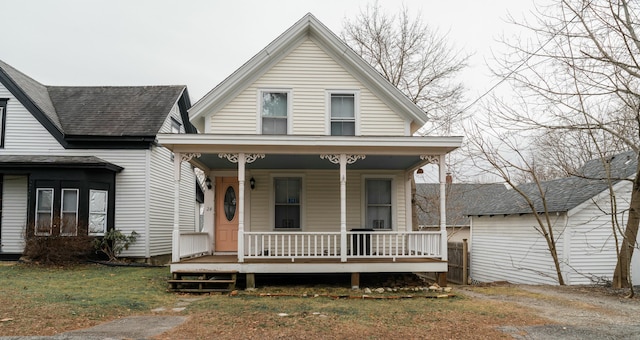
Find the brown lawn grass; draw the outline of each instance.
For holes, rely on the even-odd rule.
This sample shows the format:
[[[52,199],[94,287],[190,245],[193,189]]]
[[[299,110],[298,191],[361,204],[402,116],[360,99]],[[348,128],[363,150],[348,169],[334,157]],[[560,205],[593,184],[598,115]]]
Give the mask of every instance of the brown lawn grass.
[[[3,336],[26,335],[50,335],[91,326],[117,318],[135,315],[172,314],[189,316],[185,323],[158,337],[160,339],[279,339],[334,339],[353,338],[376,339],[402,338],[475,339],[509,339],[495,327],[505,325],[520,326],[546,323],[524,308],[511,303],[471,299],[452,292],[456,297],[444,299],[426,298],[427,293],[414,293],[414,298],[377,300],[369,299],[338,299],[326,296],[361,296],[363,292],[337,287],[264,287],[255,292],[240,291],[237,296],[219,295],[191,295],[167,293],[168,268],[135,268],[88,265],[56,268],[17,264],[10,266],[0,266],[0,332]],[[174,307],[182,305],[187,300],[186,310],[179,312],[170,311]],[[294,296],[267,297],[260,295],[268,293]],[[166,311],[155,314],[151,309],[165,307]],[[407,295],[398,293],[383,293],[388,296]]]

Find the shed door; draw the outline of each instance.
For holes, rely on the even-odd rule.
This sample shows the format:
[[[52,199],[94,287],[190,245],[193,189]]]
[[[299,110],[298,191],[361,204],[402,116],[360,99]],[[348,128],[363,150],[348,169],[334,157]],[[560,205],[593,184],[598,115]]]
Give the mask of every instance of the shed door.
[[[216,177],[216,216],[215,239],[215,251],[220,252],[237,252],[238,238],[238,213],[237,209],[238,191],[238,182],[237,177]]]

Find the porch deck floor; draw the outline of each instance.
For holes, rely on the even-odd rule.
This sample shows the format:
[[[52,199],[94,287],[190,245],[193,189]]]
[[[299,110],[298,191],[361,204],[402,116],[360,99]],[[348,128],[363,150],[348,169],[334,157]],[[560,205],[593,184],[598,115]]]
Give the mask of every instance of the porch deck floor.
[[[439,259],[429,258],[395,258],[397,259],[382,257],[378,258],[372,257],[370,258],[348,258],[346,263],[427,263],[448,262]],[[181,260],[179,263],[238,263],[238,259],[236,255],[208,255]],[[341,263],[340,258],[295,258],[293,263]],[[245,259],[244,263],[292,263],[291,258],[251,258]]]

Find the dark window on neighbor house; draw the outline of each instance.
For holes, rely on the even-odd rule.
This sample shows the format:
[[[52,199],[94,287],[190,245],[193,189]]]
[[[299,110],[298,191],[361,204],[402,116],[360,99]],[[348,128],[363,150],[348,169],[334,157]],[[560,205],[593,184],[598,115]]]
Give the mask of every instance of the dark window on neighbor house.
[[[182,124],[177,120],[175,118],[171,117],[171,133],[177,134],[180,133]]]
[[[62,199],[61,200],[61,210],[60,231],[60,235],[65,236],[77,236],[78,216],[78,211],[79,189],[62,189],[61,192]]]
[[[102,235],[106,232],[107,228],[108,197],[108,191],[104,190],[90,190],[89,197],[89,216],[88,231],[89,235]]]
[[[275,216],[274,227],[277,229],[299,229],[301,226],[301,203],[302,179],[297,177],[274,178],[275,206]]]
[[[7,99],[0,99],[0,148],[4,148],[5,138],[6,119],[6,115]]]
[[[42,236],[48,236],[52,234],[53,216],[53,210],[54,188],[38,188],[36,195],[36,205],[35,228],[35,235]]]

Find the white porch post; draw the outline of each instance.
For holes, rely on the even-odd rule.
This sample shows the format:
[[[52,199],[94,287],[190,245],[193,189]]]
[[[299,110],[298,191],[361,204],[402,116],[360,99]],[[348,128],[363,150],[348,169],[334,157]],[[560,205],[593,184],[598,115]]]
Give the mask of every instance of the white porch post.
[[[213,253],[215,249],[213,246],[215,241],[214,234],[215,208],[214,210],[215,198],[215,192],[216,186],[214,173],[210,172],[206,174],[207,178],[211,179],[211,189],[206,188],[204,194],[204,206],[203,227],[203,231],[209,235],[209,245],[210,249],[209,253]]]
[[[238,216],[238,262],[244,262],[244,211],[245,199],[244,195],[245,185],[245,163],[246,161],[244,153],[238,153],[238,179],[239,183]]]
[[[347,158],[346,154],[340,154],[340,160],[339,158],[340,166],[340,210],[341,208],[340,217],[340,224],[341,246],[340,248],[341,262],[347,262],[347,244],[346,221],[346,170]]]
[[[174,154],[174,216],[172,236],[172,262],[180,262],[180,229],[179,222],[180,200],[180,189],[181,167],[181,159],[182,155],[176,151]]]
[[[443,261],[447,261],[448,259],[447,245],[448,245],[446,224],[447,226],[446,217],[446,178],[445,159],[445,155],[439,155],[438,165],[439,169],[440,195],[440,218],[441,240],[441,256]]]

